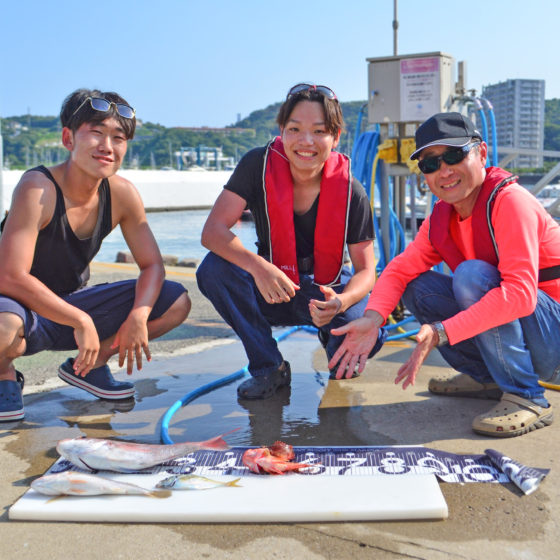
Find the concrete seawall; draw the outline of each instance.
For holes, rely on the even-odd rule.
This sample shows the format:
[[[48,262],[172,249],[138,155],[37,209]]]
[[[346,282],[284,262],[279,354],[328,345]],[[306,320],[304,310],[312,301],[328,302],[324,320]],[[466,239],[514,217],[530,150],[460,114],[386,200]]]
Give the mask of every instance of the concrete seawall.
[[[214,202],[231,175],[232,171],[201,171],[123,170],[118,173],[133,183],[141,195],[145,208],[149,211],[180,210],[210,208]],[[7,210],[10,205],[13,191],[24,171],[16,170],[3,170],[2,175],[3,190],[1,199],[3,204],[1,210]]]

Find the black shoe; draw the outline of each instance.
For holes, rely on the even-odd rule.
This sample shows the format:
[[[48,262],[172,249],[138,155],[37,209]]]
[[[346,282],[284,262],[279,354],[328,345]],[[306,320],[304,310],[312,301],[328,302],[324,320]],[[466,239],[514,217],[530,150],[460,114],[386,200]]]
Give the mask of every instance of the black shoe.
[[[242,399],[266,399],[272,397],[280,387],[289,386],[291,382],[291,372],[289,362],[283,361],[282,365],[275,371],[265,375],[256,377],[252,377],[240,384],[237,390],[238,397]]]
[[[353,373],[351,377],[349,378],[346,377],[347,368],[346,367],[344,375],[342,378],[338,379],[336,378],[336,374],[339,366],[335,366],[335,367],[329,370],[330,376],[329,374],[329,379],[332,380],[338,380],[353,379],[360,376],[361,375],[359,371],[358,370],[358,366],[356,366]]]

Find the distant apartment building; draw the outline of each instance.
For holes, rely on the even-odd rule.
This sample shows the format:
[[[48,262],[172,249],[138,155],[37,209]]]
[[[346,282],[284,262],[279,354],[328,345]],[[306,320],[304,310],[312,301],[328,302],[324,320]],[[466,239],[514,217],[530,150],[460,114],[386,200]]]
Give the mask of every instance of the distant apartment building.
[[[506,147],[523,148],[542,151],[544,146],[545,90],[545,81],[532,79],[511,79],[500,83],[484,86],[482,90],[482,97],[488,99],[493,105],[496,123],[498,151],[501,160],[503,155],[499,153],[499,147]],[[536,168],[543,166],[543,155],[520,154],[507,167]],[[489,132],[489,140],[491,145],[491,136]]]

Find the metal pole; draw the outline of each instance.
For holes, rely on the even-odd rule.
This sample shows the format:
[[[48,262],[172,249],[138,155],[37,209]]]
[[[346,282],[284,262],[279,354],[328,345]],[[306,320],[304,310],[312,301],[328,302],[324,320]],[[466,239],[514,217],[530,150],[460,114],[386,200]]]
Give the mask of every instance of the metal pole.
[[[393,54],[395,57],[398,53],[398,29],[397,8],[398,0],[394,0],[394,18],[392,23],[393,29]]]

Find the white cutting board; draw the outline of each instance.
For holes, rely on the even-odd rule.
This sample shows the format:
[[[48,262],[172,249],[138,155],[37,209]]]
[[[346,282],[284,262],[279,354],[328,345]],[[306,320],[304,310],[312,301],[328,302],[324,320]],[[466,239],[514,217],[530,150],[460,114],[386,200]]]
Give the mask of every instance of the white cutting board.
[[[447,505],[434,475],[380,476],[325,476],[315,477],[291,473],[283,475],[242,475],[239,487],[221,487],[209,490],[188,491],[174,490],[169,498],[159,499],[143,496],[124,496],[64,497],[53,499],[30,489],[9,509],[9,518],[20,520],[78,521],[93,522],[205,522],[289,522],[442,519],[448,516]],[[108,477],[151,488],[168,474],[126,475],[103,473]],[[216,480],[232,480],[235,476],[212,476]]]

